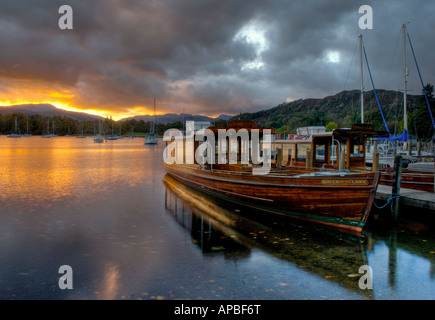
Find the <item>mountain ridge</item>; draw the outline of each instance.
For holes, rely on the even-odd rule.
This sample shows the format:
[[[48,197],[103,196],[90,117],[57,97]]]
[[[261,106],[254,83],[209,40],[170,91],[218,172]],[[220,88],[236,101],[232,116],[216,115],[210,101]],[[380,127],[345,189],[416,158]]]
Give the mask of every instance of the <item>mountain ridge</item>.
[[[19,104],[21,105],[5,106],[0,106],[0,115],[15,113],[21,113],[25,115],[59,116],[64,116],[81,122],[84,121],[94,121],[99,119],[104,120],[105,118],[100,116],[88,114],[89,113],[64,110],[56,107],[50,104]],[[210,122],[218,120],[229,120],[234,116],[222,114],[216,118],[200,115],[168,113],[161,115],[155,115],[157,123],[161,123],[165,124],[192,120],[195,121],[206,121]],[[146,122],[153,121],[154,117],[149,115],[142,115],[138,116],[129,117],[118,120],[117,122],[121,121],[136,120],[138,121],[143,120]]]
[[[270,127],[277,129],[281,129],[283,133],[295,133],[298,127],[322,125],[326,125],[331,122],[335,123],[340,127],[349,127],[354,123],[361,123],[361,94],[359,90],[347,90],[322,98],[314,98],[300,99],[284,103],[266,110],[262,110],[254,113],[246,113],[238,115],[232,119],[251,120],[255,122],[257,126]],[[403,93],[399,91],[378,89],[376,92],[384,116],[391,132],[400,131],[403,126]],[[377,102],[374,90],[364,92],[364,122],[373,124],[377,130],[385,130],[385,126]],[[407,94],[407,107],[409,122],[413,126],[417,115],[417,111],[424,115],[425,110],[429,114],[423,100],[421,95],[413,95]]]

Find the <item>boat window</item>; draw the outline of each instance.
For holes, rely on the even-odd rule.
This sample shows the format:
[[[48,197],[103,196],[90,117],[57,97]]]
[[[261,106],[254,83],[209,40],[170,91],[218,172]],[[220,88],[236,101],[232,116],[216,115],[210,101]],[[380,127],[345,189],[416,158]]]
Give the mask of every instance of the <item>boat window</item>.
[[[299,161],[305,161],[306,159],[307,150],[310,149],[311,146],[308,144],[300,144],[296,145],[296,160]]]
[[[357,158],[359,158],[364,157],[363,150],[364,150],[364,146],[362,145],[354,145],[351,152],[350,157]]]
[[[323,143],[322,145],[316,145],[316,150],[315,161],[317,162],[324,163],[326,162],[325,157],[325,151],[326,147]]]

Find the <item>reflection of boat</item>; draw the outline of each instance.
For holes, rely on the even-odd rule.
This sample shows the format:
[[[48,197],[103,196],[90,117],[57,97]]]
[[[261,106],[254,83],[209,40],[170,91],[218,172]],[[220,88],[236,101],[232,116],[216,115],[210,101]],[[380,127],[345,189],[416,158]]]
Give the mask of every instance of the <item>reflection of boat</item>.
[[[144,144],[158,144],[158,139],[154,136],[155,134],[155,107],[156,109],[155,98],[154,100],[154,115],[151,132],[148,137],[147,136],[144,140]]]
[[[369,214],[373,201],[379,177],[378,172],[370,172],[348,171],[353,169],[352,164],[358,165],[360,158],[353,151],[358,149],[364,142],[360,135],[371,133],[360,128],[353,130],[339,130],[340,140],[349,142],[341,144],[347,146],[347,159],[346,170],[331,170],[282,167],[272,168],[267,175],[254,175],[252,164],[209,164],[201,166],[197,163],[191,164],[164,163],[165,170],[175,178],[202,191],[236,203],[255,208],[271,213],[284,215],[360,232],[364,226]],[[249,121],[229,121],[229,127],[240,130],[243,126],[246,131],[264,129],[256,127]],[[331,151],[331,138],[326,138],[320,141],[325,147],[325,154],[329,155]],[[210,127],[210,131],[216,134],[223,128]],[[330,161],[329,156],[325,156],[326,162]],[[194,141],[197,147],[200,142]],[[226,151],[231,148],[223,147]]]
[[[164,181],[166,187],[165,206],[167,210],[179,224],[189,232],[193,240],[201,249],[204,254],[210,255],[223,254],[226,258],[237,259],[244,259],[250,255],[252,249],[260,249],[277,258],[291,263],[317,275],[339,284],[346,288],[357,290],[362,294],[366,294],[367,290],[359,290],[357,274],[361,265],[368,265],[366,253],[366,240],[364,236],[350,233],[345,233],[311,224],[294,224],[287,219],[283,220],[279,218],[273,221],[265,219],[263,215],[253,210],[234,206],[216,198],[209,197],[166,174]]]

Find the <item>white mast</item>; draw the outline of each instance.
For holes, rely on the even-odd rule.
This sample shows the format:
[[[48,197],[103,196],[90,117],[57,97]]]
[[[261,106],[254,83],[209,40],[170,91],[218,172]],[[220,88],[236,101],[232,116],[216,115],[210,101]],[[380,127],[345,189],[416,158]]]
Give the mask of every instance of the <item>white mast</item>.
[[[407,108],[407,82],[408,70],[406,64],[406,26],[404,23],[402,27],[403,37],[403,54],[404,74],[404,97],[403,101],[404,105],[404,130],[408,131],[408,127]]]
[[[364,95],[363,76],[363,49],[362,40],[362,36],[361,33],[359,37],[360,49],[360,64],[361,82],[361,99],[360,97],[361,103],[361,123],[364,123]]]
[[[155,132],[155,111],[156,107],[155,98],[154,99],[154,108],[153,121],[152,134],[156,133]]]

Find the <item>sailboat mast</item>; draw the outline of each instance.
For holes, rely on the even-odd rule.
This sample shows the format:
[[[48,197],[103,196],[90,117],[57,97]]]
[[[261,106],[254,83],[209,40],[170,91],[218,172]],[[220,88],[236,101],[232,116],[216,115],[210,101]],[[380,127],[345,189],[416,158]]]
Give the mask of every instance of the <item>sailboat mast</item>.
[[[152,132],[154,135],[155,131],[155,111],[156,107],[155,98],[154,99],[154,106],[153,121],[153,125]]]
[[[407,107],[407,81],[408,71],[406,63],[406,25],[404,24],[402,25],[403,39],[403,55],[404,75],[404,96],[403,100],[404,106],[404,130],[408,131]]]
[[[360,65],[361,83],[361,99],[360,97],[361,103],[361,123],[364,123],[364,95],[363,76],[363,50],[362,35],[359,36],[360,52]]]

